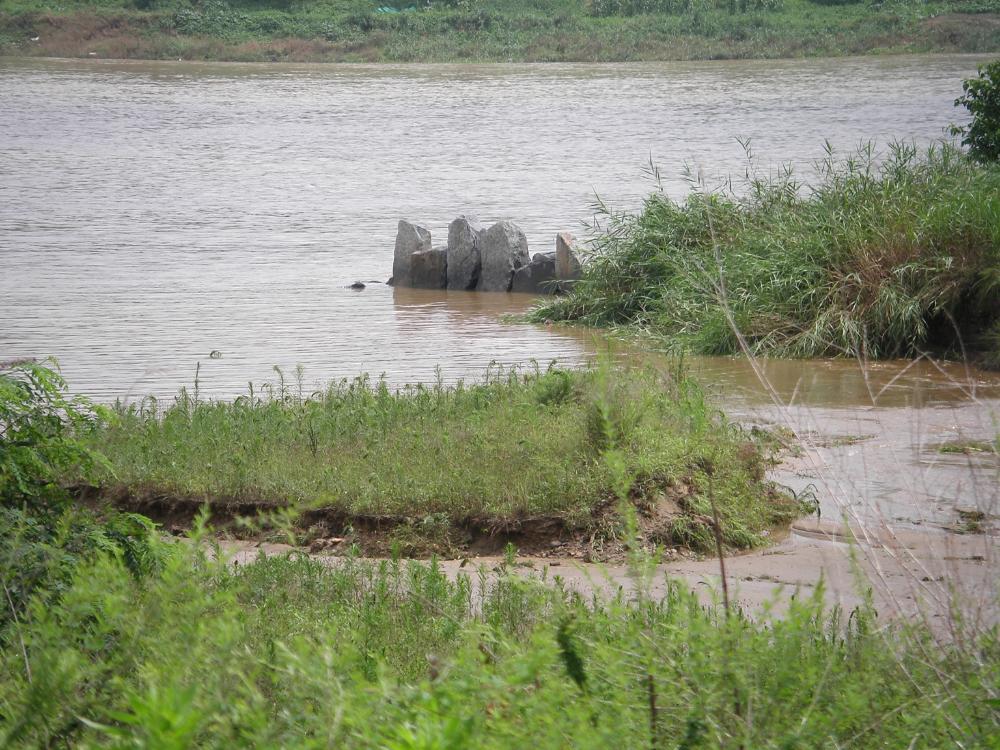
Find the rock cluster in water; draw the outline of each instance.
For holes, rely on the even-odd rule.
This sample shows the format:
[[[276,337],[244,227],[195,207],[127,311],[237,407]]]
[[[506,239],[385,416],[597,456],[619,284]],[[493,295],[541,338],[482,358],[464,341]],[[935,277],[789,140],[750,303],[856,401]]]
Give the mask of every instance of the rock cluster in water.
[[[568,231],[556,235],[555,250],[530,256],[525,233],[511,221],[500,221],[485,229],[472,217],[460,216],[449,225],[447,246],[436,248],[432,247],[430,230],[404,220],[399,221],[394,251],[392,284],[417,288],[523,292],[535,294],[557,293],[565,290],[581,274],[581,265],[576,253],[576,241]]]

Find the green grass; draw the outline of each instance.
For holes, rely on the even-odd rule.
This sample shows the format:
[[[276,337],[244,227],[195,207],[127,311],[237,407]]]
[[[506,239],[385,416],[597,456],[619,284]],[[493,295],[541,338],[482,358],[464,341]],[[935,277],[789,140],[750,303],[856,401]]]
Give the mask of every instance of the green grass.
[[[0,54],[134,58],[329,61],[606,61],[824,56],[887,52],[985,52],[1000,49],[1000,3],[996,0],[958,0],[826,3],[809,0],[649,0],[642,2],[567,0],[460,0],[417,5],[420,9],[392,14],[378,13],[376,0],[204,0],[93,0],[89,2],[61,2],[57,0],[7,0],[0,9]]]
[[[633,440],[651,440],[650,466],[660,460],[656,431],[666,432],[689,448],[677,458],[692,474],[690,489],[710,477],[726,528],[746,521],[748,512],[725,489],[730,481],[759,489],[760,455],[705,405],[699,393],[684,377],[610,371],[494,376],[473,387],[410,389],[396,395],[362,380],[307,397],[282,386],[228,404],[206,404],[183,393],[163,414],[151,402],[113,414],[80,400],[67,401],[63,381],[42,364],[10,363],[0,366],[0,590],[0,748],[375,748],[393,750],[532,747],[537,748],[888,748],[993,747],[1000,718],[1000,645],[997,628],[976,626],[956,609],[947,623],[919,618],[883,623],[869,604],[850,612],[823,609],[822,581],[809,596],[791,596],[780,619],[765,609],[754,617],[718,604],[706,606],[682,583],[668,581],[663,597],[650,594],[658,557],[643,552],[636,519],[643,515],[644,459]],[[492,444],[510,446],[531,425],[576,413],[586,455],[596,452],[611,495],[635,502],[640,513],[623,513],[632,591],[605,596],[572,592],[557,578],[527,579],[513,573],[514,551],[496,568],[445,576],[438,564],[345,558],[320,562],[297,552],[236,565],[218,548],[203,512],[185,540],[165,540],[146,518],[103,508],[98,515],[73,502],[54,479],[70,465],[97,479],[109,464],[80,440],[111,446],[110,467],[133,455],[169,473],[202,462],[282,457],[288,463],[323,456],[336,467],[334,446],[397,445],[392,438],[415,431],[432,437],[412,444],[422,449],[461,426],[487,425]],[[975,603],[988,613],[996,604],[994,590]],[[589,472],[579,454],[555,458]],[[697,491],[687,502],[705,508]]]
[[[476,384],[418,386],[395,391],[365,378],[337,383],[311,396],[284,384],[228,402],[202,402],[185,392],[166,409],[149,403],[118,409],[116,418],[87,436],[86,444],[106,456],[109,465],[94,480],[104,494],[135,504],[150,499],[246,510],[284,507],[343,528],[383,522],[404,536],[447,536],[453,531],[477,532],[529,530],[544,520],[569,529],[614,534],[617,498],[625,494],[640,510],[652,516],[668,502],[676,512],[650,532],[657,541],[710,549],[708,473],[723,517],[726,543],[742,548],[762,543],[769,528],[788,522],[797,511],[764,481],[764,449],[705,403],[702,393],[686,376],[651,371],[600,369],[586,372],[492,373]]]
[[[1000,659],[995,631],[952,642],[936,642],[920,624],[886,626],[869,607],[849,613],[822,610],[820,594],[794,600],[786,617],[756,621],[700,606],[691,591],[675,583],[663,599],[642,595],[593,600],[505,573],[448,579],[432,564],[346,560],[332,567],[298,556],[264,559],[234,568],[190,544],[160,545],[156,571],[135,576],[113,557],[97,552],[79,562],[59,596],[37,596],[0,631],[0,742],[4,747],[225,748],[567,748],[890,748],[993,747],[1000,715],[997,699]],[[0,545],[4,549],[17,530],[5,529]]]
[[[966,440],[962,439],[946,442],[939,445],[937,449],[940,453],[951,454],[966,454],[966,455],[979,453],[983,454],[1000,452],[1000,436],[995,441],[979,440]]]
[[[570,321],[596,326],[619,326],[660,337],[676,349],[706,354],[732,354],[743,350],[737,330],[751,353],[779,356],[915,357],[925,352],[955,356],[977,353],[986,364],[1000,362],[1000,168],[976,165],[947,145],[921,154],[909,146],[892,146],[881,161],[870,147],[843,163],[828,158],[815,185],[801,186],[790,176],[750,181],[741,195],[695,191],[681,204],[656,191],[638,214],[610,215],[595,243],[585,276],[568,296],[544,304],[532,314],[535,320]]]

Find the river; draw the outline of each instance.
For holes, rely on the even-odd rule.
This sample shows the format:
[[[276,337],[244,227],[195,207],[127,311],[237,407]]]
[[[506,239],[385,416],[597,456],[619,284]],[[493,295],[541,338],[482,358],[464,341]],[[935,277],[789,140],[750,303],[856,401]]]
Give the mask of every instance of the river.
[[[827,142],[842,156],[870,138],[883,148],[895,138],[929,144],[962,116],[952,103],[980,59],[966,55],[819,60],[603,65],[264,65],[0,59],[0,359],[56,356],[73,390],[104,400],[169,397],[198,374],[201,394],[230,399],[255,383],[304,367],[304,389],[365,371],[396,384],[480,376],[490,363],[579,363],[604,346],[591,333],[505,322],[504,316],[524,310],[533,300],[517,295],[419,291],[370,284],[363,292],[345,288],[354,281],[384,281],[390,273],[396,221],[402,217],[427,224],[441,243],[449,220],[460,213],[515,220],[526,230],[533,251],[551,249],[555,233],[565,228],[584,235],[596,194],[616,208],[635,208],[654,185],[645,170],[655,163],[671,196],[682,197],[690,187],[684,168],[710,186],[745,173],[748,159],[737,138],[750,138],[758,169],[769,171],[791,162],[805,178]],[[996,469],[937,452],[938,441],[995,435],[996,377],[951,365],[890,363],[867,367],[848,362],[770,362],[767,373],[791,411],[774,408],[746,361],[696,358],[692,365],[741,420],[796,422],[801,433],[817,435],[808,467],[795,463],[780,477],[800,490],[828,474],[853,486],[823,506],[829,515],[856,501],[895,519],[947,522],[975,479],[996,505]],[[937,405],[914,425],[914,412],[895,407]]]
[[[844,156],[865,139],[931,142],[962,114],[952,104],[963,78],[974,72],[978,59],[965,55],[825,60],[615,65],[432,65],[396,66],[268,65],[0,59],[0,357],[56,356],[73,389],[102,399],[172,394],[192,382],[198,361],[202,393],[228,398],[244,391],[248,382],[275,378],[272,367],[304,367],[308,386],[366,371],[396,383],[475,376],[491,362],[578,362],[593,348],[589,336],[500,322],[502,315],[523,310],[531,299],[502,295],[423,293],[371,285],[361,293],[344,288],[354,281],[388,278],[396,223],[402,217],[426,223],[443,243],[448,220],[465,211],[489,221],[509,217],[526,229],[533,252],[549,248],[561,228],[584,234],[596,194],[616,207],[635,207],[654,185],[643,168],[656,163],[671,195],[685,195],[684,165],[703,171],[710,186],[722,175],[744,173],[747,161],[737,137],[750,138],[762,170],[793,162],[806,175],[827,139]]]

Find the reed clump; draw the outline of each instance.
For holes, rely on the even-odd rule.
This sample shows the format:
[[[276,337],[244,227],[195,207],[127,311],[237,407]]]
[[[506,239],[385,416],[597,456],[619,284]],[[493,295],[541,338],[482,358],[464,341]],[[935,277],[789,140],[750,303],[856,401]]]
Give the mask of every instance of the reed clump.
[[[813,184],[801,185],[788,170],[775,177],[750,179],[742,191],[696,189],[679,204],[658,190],[648,198],[639,214],[611,213],[595,241],[585,276],[568,296],[548,302],[532,313],[535,320],[576,322],[596,326],[622,326],[659,336],[678,349],[705,354],[729,354],[741,351],[740,334],[751,353],[795,357],[860,356],[865,358],[912,357],[928,352],[959,357],[969,352],[995,364],[1000,358],[1000,168],[974,164],[949,144],[922,151],[897,143],[881,156],[869,145],[844,162],[827,155]]]

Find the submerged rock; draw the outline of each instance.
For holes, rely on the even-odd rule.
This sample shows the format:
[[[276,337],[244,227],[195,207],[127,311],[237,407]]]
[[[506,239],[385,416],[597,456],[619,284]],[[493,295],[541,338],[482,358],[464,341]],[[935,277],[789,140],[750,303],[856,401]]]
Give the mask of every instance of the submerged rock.
[[[481,260],[480,247],[483,229],[475,218],[460,216],[449,224],[447,251],[447,288],[465,290],[475,289],[479,281],[481,270]]]
[[[484,291],[509,291],[511,287],[514,271],[528,264],[528,242],[522,230],[510,221],[501,221],[492,226],[482,235],[480,247],[481,255],[481,271],[477,289]]]
[[[445,248],[436,248],[414,253],[410,258],[411,265],[410,272],[410,286],[415,288],[436,289],[444,289],[447,284],[447,252]]]
[[[356,281],[351,284],[346,287],[353,290],[363,290],[366,288],[366,284],[360,281]]]
[[[531,262],[515,271],[512,282],[511,291],[535,294],[549,294],[554,292],[557,284],[556,271],[556,253],[540,253],[534,255]]]
[[[398,286],[411,286],[411,260],[414,253],[431,251],[431,232],[424,227],[404,220],[399,220],[394,251],[392,282]]]

